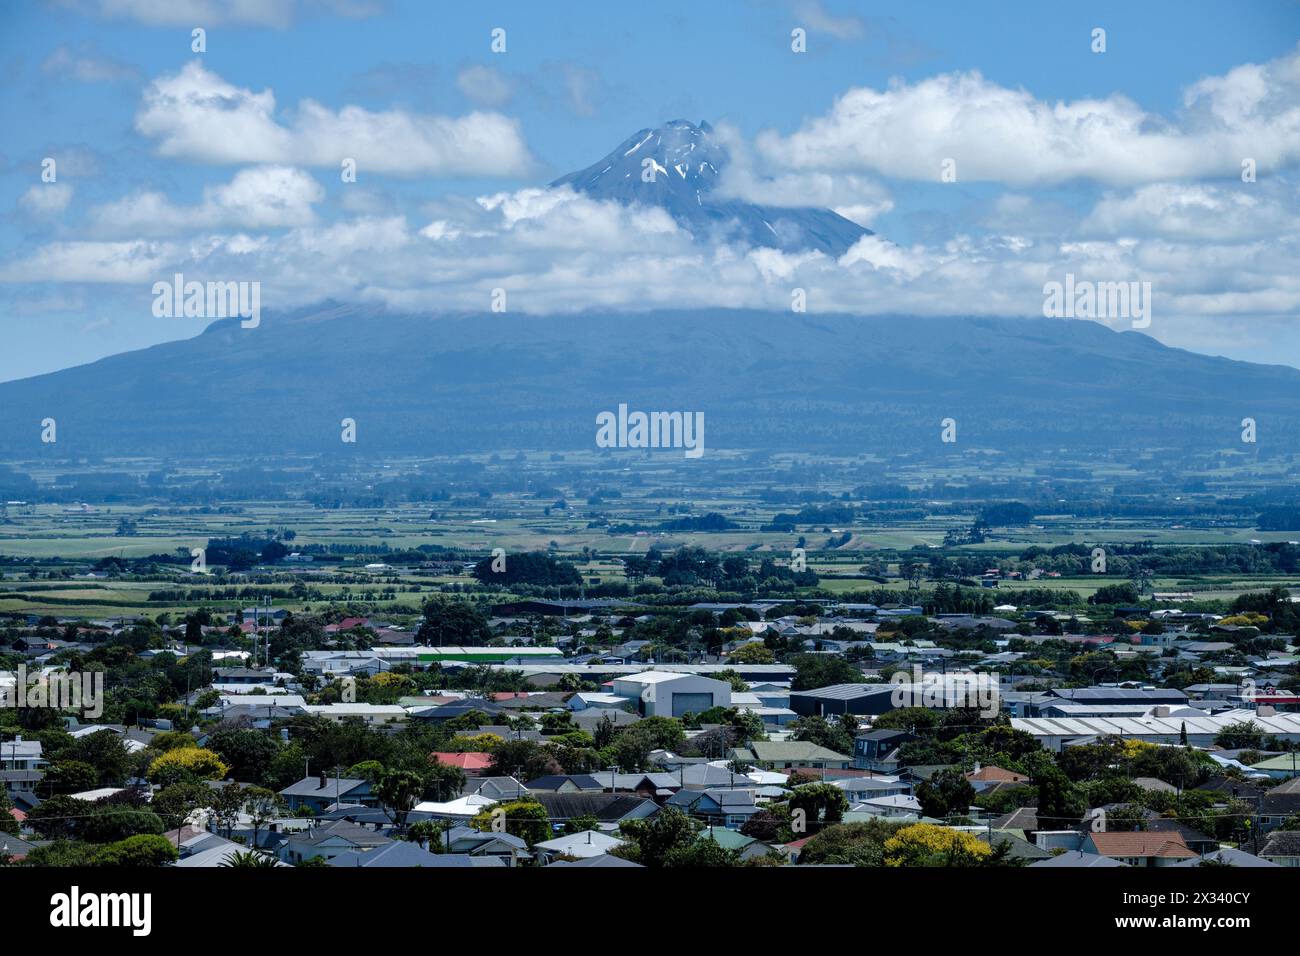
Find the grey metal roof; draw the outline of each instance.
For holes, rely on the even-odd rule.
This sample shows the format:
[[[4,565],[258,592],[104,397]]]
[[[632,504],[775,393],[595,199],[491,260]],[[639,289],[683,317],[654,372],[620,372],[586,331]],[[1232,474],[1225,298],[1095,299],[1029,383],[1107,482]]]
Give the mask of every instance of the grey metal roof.
[[[791,697],[798,696],[832,700],[849,700],[871,695],[891,692],[896,686],[892,684],[883,682],[874,683],[853,683],[837,684],[809,690],[799,690],[791,692]]]

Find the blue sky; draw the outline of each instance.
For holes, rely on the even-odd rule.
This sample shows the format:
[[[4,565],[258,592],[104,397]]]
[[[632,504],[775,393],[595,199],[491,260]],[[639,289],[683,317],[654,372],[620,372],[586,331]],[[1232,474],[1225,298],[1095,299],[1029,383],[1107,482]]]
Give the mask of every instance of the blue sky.
[[[488,290],[505,284],[523,309],[547,314],[591,307],[782,306],[792,286],[809,287],[811,307],[866,312],[1040,314],[1042,282],[1064,274],[1153,281],[1156,319],[1147,332],[1170,344],[1255,360],[1300,364],[1296,159],[1300,154],[1300,5],[1293,0],[1236,3],[1027,3],[661,2],[653,5],[500,3],[474,5],[356,0],[69,0],[8,4],[0,14],[0,324],[0,380],[23,377],[198,332],[204,322],[153,317],[150,286],[172,274],[262,281],[264,308],[292,307],[329,295],[429,311],[486,306]],[[832,205],[886,238],[839,261],[706,247],[648,210],[619,210],[538,191],[550,179],[594,162],[636,130],[678,117],[720,126],[749,175],[729,188],[754,201]],[[335,156],[359,153],[358,182],[341,183]],[[1240,183],[1236,154],[1259,155],[1258,182]],[[938,182],[932,159],[955,157],[958,182]],[[56,158],[58,183],[41,182],[42,158]],[[191,52],[190,29],[207,30],[207,52]],[[790,30],[807,30],[807,53],[792,53]],[[506,29],[506,53],[491,52],[491,30]],[[1106,29],[1106,52],[1090,50],[1093,28]]]

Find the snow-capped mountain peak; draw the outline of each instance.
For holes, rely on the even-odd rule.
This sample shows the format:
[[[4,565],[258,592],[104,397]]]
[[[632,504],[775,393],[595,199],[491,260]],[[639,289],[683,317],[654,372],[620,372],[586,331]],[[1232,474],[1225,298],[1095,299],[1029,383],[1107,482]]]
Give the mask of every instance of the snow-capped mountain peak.
[[[659,206],[699,240],[738,242],[788,250],[815,249],[838,257],[862,236],[871,232],[829,210],[809,207],[773,207],[735,199],[716,198],[712,195],[727,164],[729,155],[706,121],[696,124],[681,119],[637,131],[596,164],[553,181],[552,186],[566,185],[593,198]]]

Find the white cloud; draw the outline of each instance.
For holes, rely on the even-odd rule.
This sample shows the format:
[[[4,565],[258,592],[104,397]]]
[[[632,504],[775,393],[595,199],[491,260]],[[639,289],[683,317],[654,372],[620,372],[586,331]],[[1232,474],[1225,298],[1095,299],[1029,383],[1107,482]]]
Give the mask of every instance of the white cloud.
[[[0,282],[34,282],[41,281],[102,283],[113,284],[150,282],[157,275],[175,251],[156,243],[138,240],[123,242],[75,241],[50,243],[39,248],[29,257],[11,262],[0,269]]]
[[[461,92],[476,105],[488,107],[499,107],[510,101],[513,94],[512,85],[502,72],[495,67],[479,64],[464,67],[457,75],[456,83]]]
[[[65,47],[60,45],[41,63],[41,71],[47,75],[66,77],[85,83],[110,83],[135,81],[141,72],[134,66],[106,57],[89,54],[75,54]]]
[[[457,118],[410,113],[400,110],[374,112],[352,105],[336,111],[309,99],[301,102],[287,125],[277,120],[275,96],[270,89],[259,92],[237,87],[193,61],[176,74],[157,78],[146,90],[135,128],[145,136],[157,139],[160,154],[211,163],[277,163],[338,168],[344,157],[357,160],[359,175],[368,172],[403,174],[513,176],[525,173],[533,163],[517,121],[495,113],[476,112]]]
[[[1083,177],[1116,184],[1134,184],[1194,177],[1239,175],[1243,158],[1254,158],[1263,170],[1275,170],[1300,159],[1300,50],[1266,64],[1241,66],[1222,76],[1203,79],[1186,90],[1184,112],[1176,123],[1147,112],[1124,96],[1049,103],[1023,89],[1007,89],[976,72],[943,74],[911,84],[894,80],[885,91],[857,87],[842,95],[827,114],[809,121],[789,137],[768,131],[756,140],[760,151],[770,164],[799,170],[872,171],[899,178],[938,181],[943,160],[955,159],[958,181],[985,180],[1016,184],[1047,184]]]
[[[90,228],[97,235],[162,236],[213,228],[267,229],[305,224],[314,220],[313,205],[324,199],[324,190],[308,173],[291,167],[267,166],[241,170],[229,183],[205,188],[202,203],[194,206],[176,205],[164,194],[154,191],[141,192],[94,208],[89,215]]]
[[[381,8],[381,4],[372,0],[72,0],[64,5],[81,8],[107,19],[128,19],[152,26],[207,26],[225,24],[242,24],[278,28],[289,27],[297,18],[314,13],[333,13],[340,16],[357,18],[375,15]]]
[[[728,160],[715,191],[718,196],[737,198],[760,204],[781,207],[826,207],[865,227],[870,227],[875,219],[893,209],[893,202],[887,190],[877,180],[851,173],[834,174],[820,171],[797,171],[760,169],[761,163],[735,128],[726,124],[719,124],[712,135],[727,150]]]
[[[811,31],[824,33],[839,39],[848,40],[861,38],[865,31],[863,21],[857,17],[849,15],[843,16],[836,16],[828,12],[819,0],[802,0],[794,4],[794,13],[799,20],[799,24]]]
[[[72,198],[73,188],[68,184],[55,182],[35,184],[29,187],[18,199],[19,208],[27,215],[36,219],[49,219],[61,216],[68,206]]]
[[[1274,190],[1261,183],[1229,185],[1160,183],[1144,186],[1131,193],[1107,195],[1100,200],[1082,224],[1082,232],[1094,235],[1163,235],[1211,240],[1234,238],[1248,239],[1285,230],[1300,231],[1300,223],[1294,214],[1297,204],[1294,188],[1289,197],[1276,195],[1286,191],[1286,186]]]

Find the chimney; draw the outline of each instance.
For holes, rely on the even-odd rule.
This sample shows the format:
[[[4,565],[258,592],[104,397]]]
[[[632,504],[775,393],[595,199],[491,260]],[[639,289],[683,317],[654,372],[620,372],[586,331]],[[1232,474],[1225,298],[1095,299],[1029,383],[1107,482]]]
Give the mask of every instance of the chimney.
[[[1276,716],[1276,708],[1272,705],[1258,705],[1256,709],[1256,715],[1260,717],[1271,717]]]
[[[324,790],[327,786],[327,777],[325,772],[321,771],[318,776],[318,780],[319,784],[318,789]]]
[[[1170,716],[1170,708],[1166,705],[1157,705],[1152,712],[1152,716],[1159,718],[1166,718]]]

